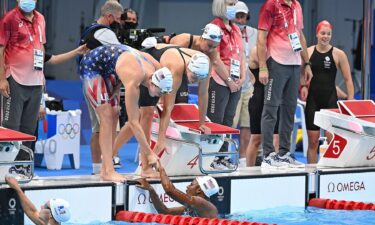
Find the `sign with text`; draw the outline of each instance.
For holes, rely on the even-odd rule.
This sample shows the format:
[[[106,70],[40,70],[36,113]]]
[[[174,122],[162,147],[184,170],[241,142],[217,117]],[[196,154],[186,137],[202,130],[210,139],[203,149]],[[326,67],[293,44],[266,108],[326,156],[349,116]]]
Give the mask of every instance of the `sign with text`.
[[[318,174],[319,178],[318,189],[319,198],[326,198],[342,200],[360,201],[367,202],[375,202],[375,171],[363,172],[348,171],[347,173],[342,173],[344,172],[333,174]]]
[[[136,211],[150,213],[157,213],[153,205],[148,191],[144,190],[133,185],[129,185],[128,190],[128,206],[127,210],[132,211]],[[157,183],[158,184],[151,184],[155,190],[159,198],[168,208],[182,206],[167,194],[165,192],[161,184]],[[192,182],[174,182],[174,186],[182,192],[186,193],[186,187]]]

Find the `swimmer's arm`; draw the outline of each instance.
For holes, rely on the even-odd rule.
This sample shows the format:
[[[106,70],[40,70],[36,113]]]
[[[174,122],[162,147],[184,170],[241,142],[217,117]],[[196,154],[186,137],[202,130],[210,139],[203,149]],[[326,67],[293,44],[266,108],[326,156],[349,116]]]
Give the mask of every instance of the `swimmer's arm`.
[[[6,180],[12,189],[13,188],[18,196],[21,203],[22,208],[25,214],[37,225],[45,225],[45,224],[39,217],[39,212],[35,206],[28,198],[22,190],[19,185],[15,178],[10,177],[6,177]]]
[[[184,210],[185,212],[185,208],[184,206],[178,207],[168,208],[160,199],[158,195],[154,189],[152,188],[149,192],[153,204],[158,213],[164,214],[179,215],[183,214]]]
[[[178,90],[181,85],[183,73],[183,68],[176,68],[176,66],[171,64],[175,63],[177,62],[161,61],[161,64],[166,67],[170,70],[173,76],[173,81],[172,92],[164,96],[163,97],[163,111],[160,117],[159,131],[158,142],[163,143],[165,142],[166,135],[166,131],[169,125],[169,124],[171,113],[174,107],[176,96],[176,94]]]
[[[176,201],[183,205],[192,205],[194,202],[193,197],[183,192],[176,188],[170,180],[163,167],[161,166],[159,166],[159,170],[161,182],[163,188],[168,195]]]
[[[140,89],[139,88],[144,77],[142,76],[143,72],[135,58],[135,57],[130,54],[124,54],[120,56],[116,65],[116,72],[121,80],[125,88],[125,102],[126,110],[128,117],[128,123],[141,148],[151,150],[145,135],[139,121],[140,116],[139,105],[138,105]]]

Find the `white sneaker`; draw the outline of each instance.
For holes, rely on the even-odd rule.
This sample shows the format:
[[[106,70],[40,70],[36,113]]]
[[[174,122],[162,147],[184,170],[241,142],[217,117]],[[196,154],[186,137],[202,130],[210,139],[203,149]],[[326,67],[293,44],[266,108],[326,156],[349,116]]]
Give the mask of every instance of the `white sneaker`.
[[[281,168],[285,168],[289,167],[289,164],[280,160],[279,157],[276,152],[271,152],[267,157],[263,158],[263,160],[261,166],[263,168],[276,168],[274,167]]]
[[[236,168],[236,165],[232,162],[231,158],[227,157],[223,157],[225,158],[221,160],[221,163],[228,169],[232,170]]]
[[[227,170],[228,168],[222,163],[222,159],[218,157],[215,157],[213,162],[211,163],[210,167],[216,170]]]
[[[289,152],[287,153],[283,156],[278,156],[279,160],[281,161],[289,164],[289,168],[290,167],[296,168],[305,167],[305,164],[304,164],[300,162],[295,159],[294,155],[293,155]]]
[[[114,168],[118,168],[117,169],[122,167],[120,159],[118,156],[114,156],[113,158],[113,162]]]

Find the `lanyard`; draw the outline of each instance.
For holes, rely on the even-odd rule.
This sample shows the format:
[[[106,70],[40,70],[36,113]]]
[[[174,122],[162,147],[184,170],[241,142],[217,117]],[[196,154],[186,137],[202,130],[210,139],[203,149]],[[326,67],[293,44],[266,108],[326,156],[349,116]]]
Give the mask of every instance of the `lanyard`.
[[[235,37],[232,35],[231,36],[231,32],[235,32],[234,31],[233,27],[232,29],[229,33],[229,44],[230,50],[231,52],[233,51],[232,40],[235,44],[236,52],[239,56],[239,47],[237,42],[236,41]]]
[[[28,22],[31,22],[27,20],[26,21],[25,23],[22,18],[21,17],[19,22],[19,23],[23,23],[25,27],[29,36],[29,38],[30,42],[33,46],[35,50],[34,40],[34,36],[33,38],[32,31],[31,33],[28,26]],[[36,22],[38,27],[39,37],[40,48],[42,49],[43,48],[42,43],[43,43],[42,30],[37,20]],[[31,23],[32,29],[34,24],[32,20]],[[24,16],[23,15],[19,13],[19,17],[20,17]],[[34,18],[32,19],[37,19],[34,14]]]
[[[34,39],[27,25],[25,25],[28,33],[29,35],[29,39],[34,48],[35,48],[34,41]],[[42,42],[43,40],[41,28],[40,27],[38,23],[39,40],[40,46],[41,47],[43,42]]]
[[[280,2],[278,1],[280,0],[276,0],[278,4],[278,6],[280,10],[280,11],[282,14],[284,22],[284,27],[287,31],[288,29],[288,23],[286,19],[285,14]],[[296,12],[295,8],[293,6],[293,22],[295,30],[296,30],[297,21]]]

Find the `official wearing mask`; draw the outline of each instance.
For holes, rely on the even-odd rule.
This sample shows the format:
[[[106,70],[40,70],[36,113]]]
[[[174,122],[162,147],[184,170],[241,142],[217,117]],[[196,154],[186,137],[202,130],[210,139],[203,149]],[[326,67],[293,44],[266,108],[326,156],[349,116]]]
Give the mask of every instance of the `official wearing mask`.
[[[240,28],[234,23],[236,12],[235,4],[238,2],[235,0],[213,0],[212,11],[214,16],[216,17],[211,23],[220,27],[223,32],[223,36],[220,43],[217,48],[218,53],[227,70],[219,71],[214,67],[212,71],[209,89],[209,101],[207,115],[210,119],[213,122],[228,126],[232,126],[237,105],[241,95],[241,87],[245,80],[246,70],[246,63]],[[228,157],[215,157],[214,161],[211,165],[212,168],[217,169],[221,169],[234,168]],[[220,152],[227,152],[228,143],[226,141],[221,148]]]
[[[25,133],[33,135],[36,128],[44,81],[44,44],[46,43],[45,28],[45,20],[43,15],[35,10],[37,0],[17,0],[18,5],[2,17],[0,21],[0,92],[2,96],[3,106],[3,121],[2,126]],[[29,156],[22,151],[20,152],[15,160],[29,160]],[[22,143],[30,148],[32,143],[29,142]]]

